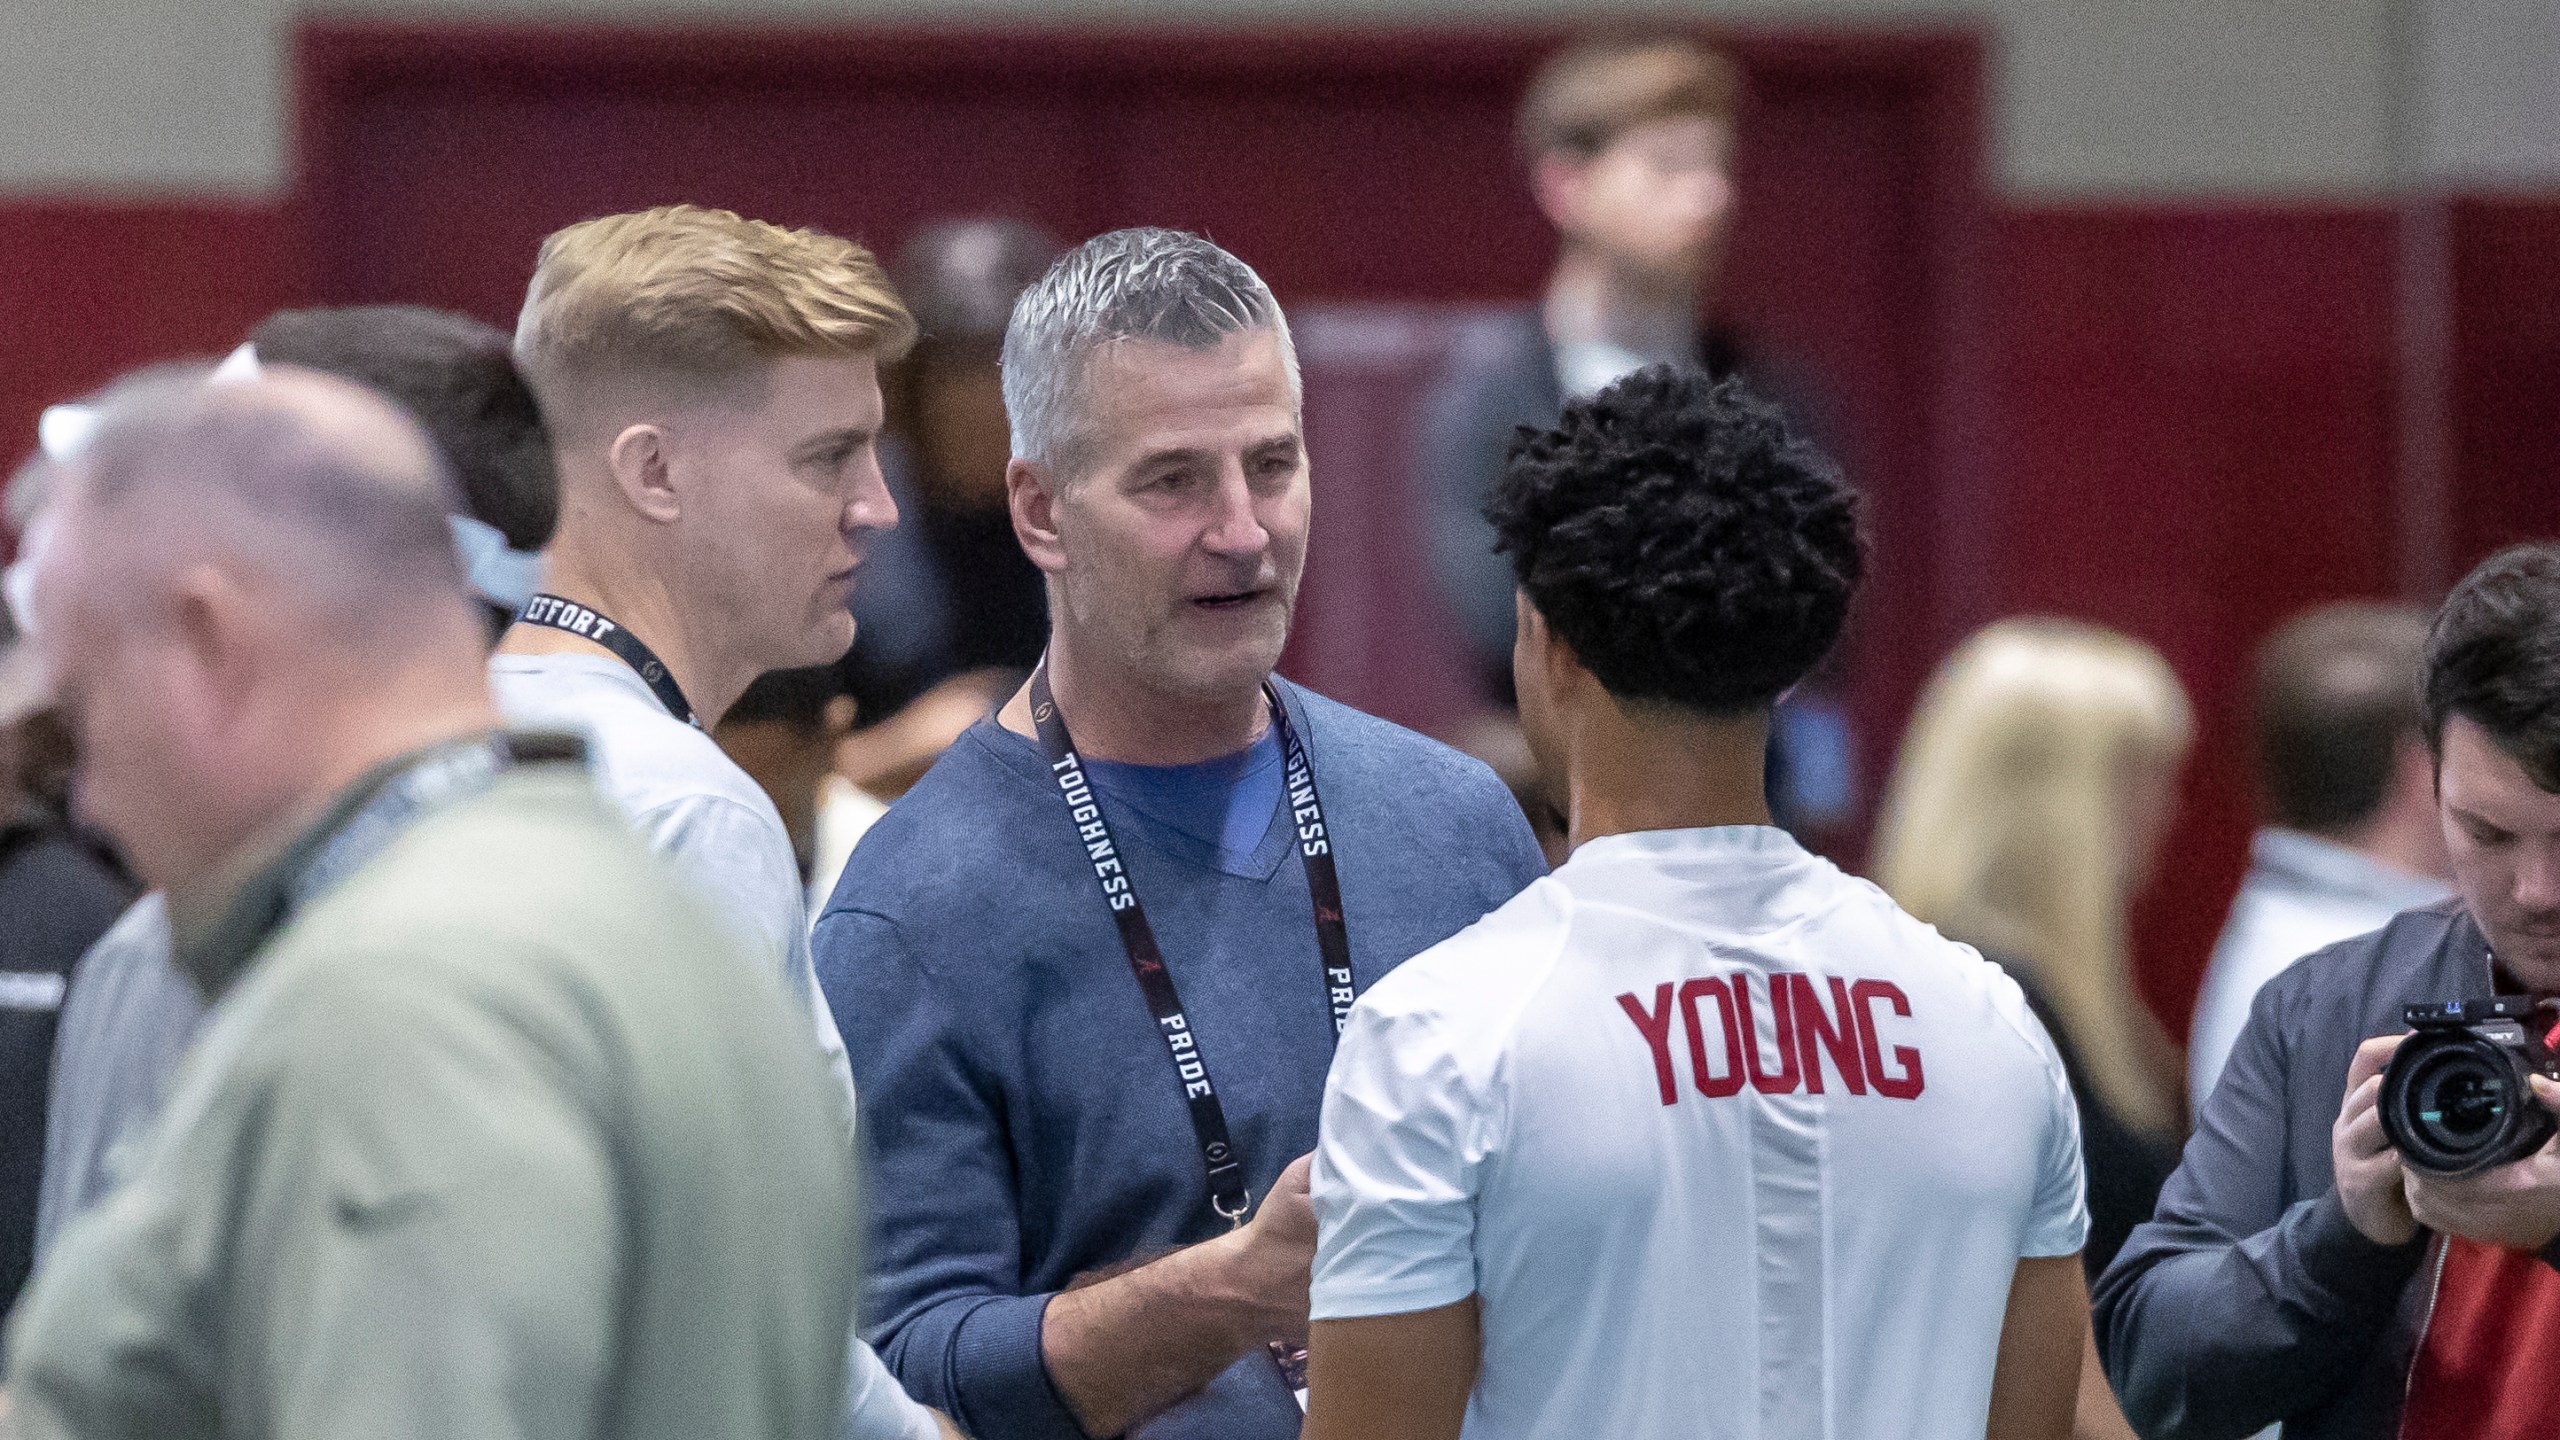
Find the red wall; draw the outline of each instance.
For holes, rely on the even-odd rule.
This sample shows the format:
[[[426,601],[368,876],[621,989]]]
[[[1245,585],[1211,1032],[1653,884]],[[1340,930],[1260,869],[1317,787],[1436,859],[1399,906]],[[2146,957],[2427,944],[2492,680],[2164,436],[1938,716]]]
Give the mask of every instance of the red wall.
[[[78,396],[134,366],[159,359],[226,352],[266,313],[307,293],[303,267],[294,255],[290,229],[276,207],[251,204],[0,201],[0,453],[0,466],[12,467],[33,447],[36,416],[46,404]]]
[[[2189,810],[2144,913],[2146,987],[2167,1020],[2182,1026],[2196,975],[2240,867],[2250,812],[2239,678],[2254,639],[2293,609],[2328,597],[2390,594],[2394,578],[2392,218],[2387,210],[2232,206],[1993,210],[1970,238],[1973,280],[1958,311],[1921,317],[1955,352],[1891,423],[1914,428],[1887,443],[1929,452],[1936,480],[1888,561],[1925,576],[1936,614],[1888,616],[1873,664],[1916,678],[1955,633],[2000,614],[2032,609],[2081,616],[2122,627],[2161,646],[2195,694],[2203,737],[2186,785]],[[355,298],[358,278],[300,252],[305,227],[368,224],[362,214],[221,204],[126,204],[0,201],[0,435],[14,452],[31,444],[35,411],[146,359],[225,350],[259,315],[283,303]],[[2551,458],[2560,441],[2560,252],[2560,198],[2480,198],[2455,207],[2454,454],[2446,528],[2459,566],[2504,540],[2560,533],[2560,495]],[[1263,243],[1320,279],[1330,259],[1292,247],[1289,197],[1337,183],[1301,157],[1279,169]],[[456,195],[443,231],[403,234],[401,242],[433,250],[492,220],[485,196]],[[418,154],[370,150],[380,165],[489,138],[412,133]],[[1289,43],[1315,54],[1376,53],[1375,45],[1298,36]],[[1333,277],[1360,294],[1405,289],[1362,271]],[[1424,288],[1435,295],[1481,294],[1480,277],[1452,276]],[[1422,225],[1428,217],[1398,211],[1379,225]],[[1419,152],[1404,166],[1447,176]],[[812,201],[841,208],[840,190]]]
[[[2387,594],[2391,587],[2392,244],[2389,216],[2366,211],[2120,209],[2014,212],[1999,224],[1995,482],[1971,497],[1995,535],[1994,612],[2057,612],[2120,627],[2157,645],[2190,687],[2200,740],[2186,778],[2186,811],[2144,909],[2142,933],[2145,987],[2164,1017],[2182,1026],[2200,968],[2243,867],[2252,808],[2243,677],[2253,642],[2296,609],[2331,598]]]

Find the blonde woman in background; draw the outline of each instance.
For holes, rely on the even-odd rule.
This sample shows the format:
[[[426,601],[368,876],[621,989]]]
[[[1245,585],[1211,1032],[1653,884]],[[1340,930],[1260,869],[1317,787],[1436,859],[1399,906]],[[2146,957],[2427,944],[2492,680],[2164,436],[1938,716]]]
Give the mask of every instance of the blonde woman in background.
[[[2020,982],[2057,1044],[2079,1099],[2092,1226],[2083,1259],[2093,1280],[2152,1207],[2176,1161],[2183,1116],[2176,1048],[2135,991],[2130,978],[2128,909],[2149,874],[2175,807],[2177,775],[2192,737],[2191,706],[2173,672],[2151,647],[2102,627],[2056,619],[2022,618],[1997,622],[1969,638],[1938,668],[1908,729],[1880,820],[1874,853],[1876,879],[1904,909],[1998,961]],[[2093,1365],[2084,1381],[2081,1435],[2130,1435]]]

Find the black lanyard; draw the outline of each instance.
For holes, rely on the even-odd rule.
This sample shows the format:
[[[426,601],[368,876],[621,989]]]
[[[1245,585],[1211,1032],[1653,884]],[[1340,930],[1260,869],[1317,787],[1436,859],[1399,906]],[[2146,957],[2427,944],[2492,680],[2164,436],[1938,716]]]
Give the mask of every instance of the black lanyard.
[[[1160,949],[1050,688],[1045,657],[1030,679],[1033,719],[1105,900],[1114,915],[1134,975],[1173,1060],[1206,1170],[1213,1209],[1232,1225],[1240,1225],[1252,1207],[1241,1160],[1231,1140],[1223,1110]],[[1337,872],[1309,758],[1279,693],[1267,680],[1263,688],[1283,751],[1286,798],[1310,892],[1325,990],[1335,1037],[1340,1036],[1356,996]]]
[[[655,653],[629,629],[590,608],[548,593],[535,594],[516,618],[517,622],[571,633],[604,647],[636,671],[671,716],[697,729],[703,728],[678,683]]]

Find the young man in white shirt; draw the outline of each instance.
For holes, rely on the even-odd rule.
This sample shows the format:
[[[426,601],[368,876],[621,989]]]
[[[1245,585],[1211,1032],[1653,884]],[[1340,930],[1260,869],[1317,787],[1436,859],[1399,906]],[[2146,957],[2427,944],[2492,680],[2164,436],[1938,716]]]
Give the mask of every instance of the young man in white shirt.
[[[1521,582],[1514,663],[1526,733],[1568,822],[1574,858],[1509,904],[1380,981],[1355,1007],[1329,1077],[1312,1187],[1321,1238],[1313,1275],[1310,1440],[1776,1437],[2068,1435],[2089,1324],[2078,1254],[2086,1228],[2075,1109],[2056,1053],[2011,980],[1773,828],[1762,796],[1769,710],[1832,646],[1863,568],[1854,497],[1834,468],[1737,383],[1657,366],[1620,381],[1517,448],[1491,512]]]

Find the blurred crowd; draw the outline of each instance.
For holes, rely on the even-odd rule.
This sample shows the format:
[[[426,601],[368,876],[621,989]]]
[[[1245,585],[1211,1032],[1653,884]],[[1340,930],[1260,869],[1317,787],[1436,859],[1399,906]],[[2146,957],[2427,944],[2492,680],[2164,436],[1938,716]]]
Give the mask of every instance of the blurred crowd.
[[[1556,56],[1521,105],[1520,172],[1560,242],[1548,290],[1451,362],[1411,422],[1425,564],[1480,678],[1478,715],[1435,738],[1364,715],[1277,675],[1321,484],[1286,314],[1245,257],[1169,229],[1069,240],[999,216],[929,226],[884,264],[853,242],[683,204],[580,222],[542,244],[515,333],[415,306],[279,312],[217,366],[173,361],[56,407],[14,483],[0,705],[0,1294],[11,1295],[4,1430],[33,1435],[1444,1436],[1682,1435],[2525,1436],[2560,1420],[2541,1368],[2560,1325],[2560,1016],[2560,550],[2493,556],[2436,611],[2361,599],[2317,607],[2261,638],[2251,700],[2261,825],[2183,1038],[2136,994],[2131,914],[2166,846],[2198,717],[2171,666],[2139,639],[2061,616],[2001,619],[1943,658],[1905,731],[1856,877],[1844,871],[1840,638],[1869,559],[1856,492],[1825,452],[1820,384],[1768,373],[1718,303],[1741,74],[1684,39],[1605,39]]]

